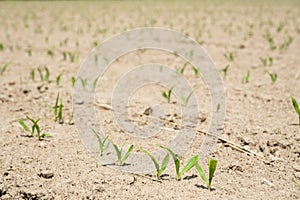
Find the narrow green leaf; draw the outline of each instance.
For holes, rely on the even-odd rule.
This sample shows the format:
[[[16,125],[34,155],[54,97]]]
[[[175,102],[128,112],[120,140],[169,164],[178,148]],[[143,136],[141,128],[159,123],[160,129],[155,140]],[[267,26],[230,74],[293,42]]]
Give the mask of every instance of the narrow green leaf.
[[[0,75],[2,76],[4,72],[5,72],[9,65],[9,63],[8,63],[4,64],[4,65],[1,70]]]
[[[122,159],[121,163],[122,165],[129,156],[134,147],[134,145],[131,145],[127,151],[125,155]]]
[[[297,102],[295,98],[293,97],[291,97],[292,99],[293,106],[297,114],[300,116],[300,110]]]
[[[162,172],[166,170],[164,169],[166,169],[169,162],[169,157],[170,157],[168,153],[164,158],[162,162],[160,170]]]
[[[30,133],[31,133],[30,129],[29,128],[24,122],[22,119],[19,119],[18,121],[20,125],[24,128],[24,130]]]
[[[173,158],[174,163],[175,165],[176,173],[176,177],[178,177],[179,173],[180,165],[180,161],[174,152],[170,149],[161,145],[157,145],[160,147],[166,150],[170,153]]]
[[[213,159],[210,159],[209,162],[209,180],[208,189],[210,189],[212,181],[217,165],[217,160]]]
[[[209,182],[204,173],[204,172],[201,167],[197,162],[195,165],[195,167],[197,171],[200,176],[200,177],[207,186],[208,188]]]
[[[181,178],[184,173],[188,172],[191,168],[195,166],[195,164],[197,164],[199,160],[199,156],[197,155],[195,156],[193,156],[188,162],[184,168],[180,171],[179,175],[179,179]]]
[[[139,148],[141,152],[145,153],[149,158],[150,156],[150,158],[153,162],[155,166],[157,172],[159,172],[160,168],[158,162],[157,161],[152,154],[145,150],[141,148]]]
[[[163,97],[167,99],[168,99],[168,96],[166,92],[164,91],[163,90],[162,95]]]
[[[116,151],[119,164],[120,165],[121,165],[122,155],[121,156],[121,151],[116,144],[112,143],[115,150]]]

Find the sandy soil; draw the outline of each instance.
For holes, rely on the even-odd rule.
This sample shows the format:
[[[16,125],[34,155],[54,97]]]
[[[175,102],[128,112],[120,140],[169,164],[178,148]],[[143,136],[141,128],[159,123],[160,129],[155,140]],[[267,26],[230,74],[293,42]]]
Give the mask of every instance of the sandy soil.
[[[9,62],[7,70],[0,76],[0,122],[0,199],[300,199],[300,189],[292,180],[300,181],[300,126],[291,102],[292,95],[300,102],[300,6],[299,1],[259,1],[203,2],[198,3],[165,1],[160,3],[146,2],[113,2],[0,2],[0,64],[0,68]],[[100,165],[85,149],[72,122],[72,87],[71,78],[76,76],[81,64],[95,45],[114,35],[133,28],[149,26],[166,27],[190,36],[202,44],[221,71],[229,65],[226,76],[221,72],[227,99],[225,128],[217,143],[215,152],[210,155],[219,160],[211,192],[206,188],[195,170],[189,171],[180,182],[175,180],[174,169],[170,164],[162,181],[156,181],[154,172],[149,174],[131,174]],[[148,50],[134,52],[120,58],[113,63],[98,83],[96,91],[96,105],[103,104],[110,105],[112,91],[116,83],[123,74],[139,65],[151,62],[162,63],[176,70],[181,69],[186,61],[168,53]],[[139,125],[147,123],[148,117],[142,114],[152,103],[159,103],[165,108],[166,114],[165,126],[171,128],[180,128],[180,98],[172,97],[172,104],[168,104],[161,95],[162,87],[148,86],[132,95],[130,111],[133,120]],[[157,142],[166,146],[172,139],[174,132],[164,131],[156,137],[145,140],[135,138],[125,134],[115,123],[111,111],[96,106],[97,116],[107,135],[118,144],[141,146],[150,151],[155,150]],[[211,121],[211,101],[209,93],[202,78],[194,76],[192,68],[188,65],[184,73],[185,77],[196,91],[196,96],[201,108],[198,129],[206,131]],[[27,115],[35,119],[41,118],[40,128],[51,135],[40,142],[37,138],[28,137],[19,124],[17,119],[26,119]],[[64,123],[54,122],[52,113],[48,106],[54,104],[58,92],[62,98]],[[183,162],[198,152],[204,136],[200,131],[196,137],[193,144],[183,157]],[[41,81],[37,69],[50,68],[50,82]],[[267,63],[266,67],[259,58],[273,57],[273,64]],[[240,83],[246,71],[250,72],[249,83]],[[276,82],[272,83],[269,73],[275,73],[279,76]],[[78,60],[71,61],[68,52],[79,56]],[[227,60],[223,54],[233,53],[233,60]],[[30,71],[35,68],[35,80],[30,80]],[[56,77],[62,73],[60,85],[56,86]],[[274,42],[271,46],[267,39],[268,31]],[[200,159],[203,167],[209,157]],[[63,52],[68,53],[64,60]]]

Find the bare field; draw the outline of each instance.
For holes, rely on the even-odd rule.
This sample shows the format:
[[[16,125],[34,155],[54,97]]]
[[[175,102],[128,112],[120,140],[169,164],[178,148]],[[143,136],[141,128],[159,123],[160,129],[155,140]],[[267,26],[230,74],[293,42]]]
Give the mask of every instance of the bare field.
[[[300,183],[300,128],[297,115],[293,107],[291,96],[300,101],[300,1],[273,1],[184,1],[141,2],[135,1],[71,2],[0,2],[0,134],[0,199],[300,199],[300,189],[294,181]],[[175,179],[174,165],[170,164],[162,181],[156,181],[155,173],[143,174],[134,174],[122,172],[99,164],[87,151],[81,141],[72,118],[72,77],[76,77],[79,68],[92,49],[103,41],[125,31],[142,27],[161,27],[170,29],[189,36],[201,44],[205,48],[220,72],[226,93],[226,113],[225,128],[216,145],[215,151],[210,154],[219,161],[210,192],[206,187],[195,170],[187,172],[181,182]],[[168,145],[175,135],[173,131],[163,130],[159,135],[147,139],[140,139],[127,134],[116,124],[111,110],[104,109],[102,105],[111,106],[112,90],[120,78],[129,71],[147,63],[161,63],[179,72],[186,65],[184,60],[170,53],[153,50],[132,52],[117,59],[109,68],[97,83],[95,102],[97,117],[107,136],[118,144],[141,146],[149,151],[158,148],[156,144]],[[180,108],[181,96],[172,96],[170,105],[162,96],[161,92],[167,88],[149,85],[136,91],[130,99],[129,113],[135,124],[144,125],[148,123],[150,117],[144,114],[146,109],[155,104],[162,105],[165,110],[164,126],[171,129],[179,129],[181,125]],[[194,90],[200,107],[198,129],[205,132],[210,125],[212,112],[210,95],[202,76],[196,77],[191,65],[187,64],[183,75]],[[43,131],[51,135],[40,141],[35,137],[29,137],[17,120],[22,119],[29,124],[26,115],[40,120],[39,125]],[[198,132],[190,148],[183,157],[184,163],[193,155],[198,153],[205,134]],[[62,101],[63,109],[61,123],[53,121],[53,112],[48,107],[54,105],[58,92]],[[200,158],[206,173],[207,158]],[[41,81],[39,69],[45,77]],[[47,68],[50,76],[45,78]]]

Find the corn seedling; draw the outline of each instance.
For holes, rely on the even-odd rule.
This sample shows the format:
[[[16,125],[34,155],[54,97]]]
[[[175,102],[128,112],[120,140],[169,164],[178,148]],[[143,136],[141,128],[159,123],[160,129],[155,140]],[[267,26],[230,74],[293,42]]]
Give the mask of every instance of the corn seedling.
[[[275,73],[269,73],[269,75],[271,79],[273,84],[277,81],[277,74]]]
[[[52,110],[52,111],[54,115],[54,120],[56,123],[58,119],[59,121],[59,123],[63,123],[62,111],[63,105],[62,106],[62,102],[61,98],[59,101],[59,94],[58,92],[55,103],[56,104],[52,107],[53,106],[49,106],[49,109]]]
[[[54,47],[53,47],[47,51],[47,54],[51,57],[53,57],[54,53]]]
[[[271,56],[264,58],[261,57],[259,58],[263,65],[264,66],[268,66],[266,65],[272,66],[273,64],[273,57],[269,57]]]
[[[50,72],[48,68],[46,66],[45,71],[45,76],[43,73],[41,69],[39,67],[38,70],[40,77],[41,81],[49,82]]]
[[[162,174],[166,168],[169,161],[169,154],[166,155],[163,160],[161,166],[159,165],[158,160],[156,160],[152,154],[145,150],[141,148],[140,147],[140,151],[146,154],[153,162],[155,166],[156,170],[157,174],[156,172],[157,179],[161,179],[160,178]]]
[[[131,145],[128,149],[124,156],[122,158],[122,153],[123,149],[118,147],[116,144],[112,143],[113,146],[117,154],[118,161],[118,165],[120,166],[124,165],[124,163],[129,156],[134,147],[134,145]]]
[[[66,61],[67,59],[67,53],[68,52],[64,51],[62,53],[63,56],[63,60]]]
[[[78,52],[72,52],[74,53],[68,52],[69,57],[71,62],[78,62],[79,58],[79,56]]]
[[[4,50],[4,46],[1,42],[0,44],[0,51],[3,51]]]
[[[170,103],[172,91],[173,90],[175,86],[171,87],[168,91],[169,92],[163,91],[162,92],[162,96],[166,99],[168,103]]]
[[[179,162],[181,162],[177,155],[170,149],[166,147],[160,145],[158,146],[168,151],[171,155],[173,159],[175,165],[176,175],[176,180],[180,180],[183,174],[187,172],[198,163],[199,157],[198,155],[194,156],[190,159],[189,160],[182,170],[180,172],[180,167],[181,163]]]
[[[88,79],[86,78],[87,79],[80,78],[83,88],[86,88]]]
[[[189,102],[190,98],[193,93],[192,92],[186,97],[185,98],[182,94],[181,98],[184,105],[185,106],[187,106],[188,102]]]
[[[71,78],[72,84],[73,89],[74,88],[76,80],[75,77],[73,77]]]
[[[199,72],[198,68],[193,66],[193,68],[192,66],[195,76],[198,77],[199,76]]]
[[[234,56],[233,52],[226,52],[228,53],[224,53],[224,57],[230,62],[233,62],[234,60]]]
[[[222,72],[224,76],[224,78],[226,78],[228,70],[230,66],[228,63],[225,67],[226,68],[221,69],[220,72]]]
[[[292,38],[294,37],[289,36],[287,40],[282,44],[279,46],[280,50],[283,50],[288,49],[288,48],[292,43],[294,39]]]
[[[36,70],[32,69],[29,76],[32,81],[35,81],[35,71]]]
[[[295,110],[298,115],[299,119],[299,127],[300,125],[300,109],[298,104],[295,98],[293,97],[291,97],[293,105],[293,106]]]
[[[99,132],[98,134],[94,129],[91,129],[97,138],[99,146],[99,150],[100,156],[102,156],[105,149],[108,147],[109,143],[107,143],[108,139],[108,137],[106,137],[103,139],[99,136]]]
[[[56,78],[56,85],[59,86],[62,75],[62,73],[60,73]]]
[[[6,63],[6,65],[5,63],[1,69],[0,74],[2,77],[3,74],[7,69],[9,65],[9,63]]]
[[[242,79],[242,83],[248,83],[249,81],[250,73],[249,69],[245,75],[244,75]]]
[[[23,120],[21,119],[18,120],[19,124],[23,127],[26,132],[30,133],[30,136],[33,137],[34,137],[35,130],[37,133],[38,139],[41,140],[45,137],[50,135],[46,133],[41,133],[40,128],[38,124],[38,123],[40,120],[41,119],[35,120],[27,116],[26,117],[27,119],[31,121],[33,125],[32,125],[31,129],[27,126]]]
[[[201,167],[197,162],[195,165],[195,167],[198,173],[203,181],[207,186],[207,187],[210,191],[211,187],[211,185],[213,178],[217,165],[217,160],[213,159],[210,159],[208,164],[209,176],[207,180],[207,178],[204,173],[204,172]]]

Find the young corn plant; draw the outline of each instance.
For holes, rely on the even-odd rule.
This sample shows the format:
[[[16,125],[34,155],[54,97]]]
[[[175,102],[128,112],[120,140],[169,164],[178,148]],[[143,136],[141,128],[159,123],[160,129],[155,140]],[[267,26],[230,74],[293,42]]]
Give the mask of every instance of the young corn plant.
[[[56,78],[56,85],[59,86],[60,85],[60,81],[62,76],[62,73],[60,73]]]
[[[48,68],[46,66],[45,71],[45,76],[43,73],[41,69],[39,67],[38,70],[40,77],[41,81],[49,82],[50,72]]]
[[[295,110],[298,115],[299,119],[299,127],[300,125],[300,109],[298,104],[295,98],[293,97],[291,97],[293,105],[293,106]]]
[[[272,84],[274,84],[277,80],[277,74],[275,73],[269,73],[270,79],[271,77]]]
[[[224,52],[224,56],[229,62],[233,62],[234,60],[234,56],[233,52],[226,52],[225,54]]]
[[[249,81],[250,73],[249,69],[245,75],[244,75],[242,79],[242,83],[248,83]]]
[[[1,77],[3,74],[7,69],[9,65],[9,63],[7,63],[3,65],[1,69],[0,73]]]
[[[195,167],[198,173],[203,181],[206,185],[209,190],[211,189],[211,185],[215,171],[216,171],[217,164],[217,160],[213,159],[210,159],[208,165],[208,169],[209,173],[208,180],[207,177],[206,178],[205,174],[201,167],[197,162],[195,165]]]
[[[58,93],[56,98],[55,105],[53,106],[49,106],[49,109],[52,110],[52,111],[54,115],[54,120],[55,122],[59,121],[59,123],[63,123],[62,111],[63,113],[62,108],[63,108],[62,101],[63,100],[59,99],[59,93]]]
[[[35,71],[36,70],[32,69],[29,75],[29,78],[33,81],[35,81]]]
[[[71,78],[72,84],[73,89],[74,87],[76,82],[76,78],[74,77]]]
[[[172,89],[173,90],[175,86],[171,87],[168,91],[169,92],[163,91],[162,92],[162,96],[166,99],[169,104],[171,100]]]
[[[116,152],[118,161],[117,161],[119,166],[125,165],[124,164],[125,162],[129,156],[132,151],[134,147],[134,145],[131,145],[126,152],[124,156],[122,156],[123,152],[123,147],[119,148],[116,144],[112,143],[113,146]]]
[[[140,147],[140,151],[146,154],[151,159],[155,166],[157,174],[156,172],[156,175],[157,179],[160,179],[168,164],[169,160],[169,154],[166,155],[163,160],[161,166],[159,164],[158,160],[156,160],[154,156],[152,154],[145,150],[141,148]]]
[[[108,146],[109,145],[108,140],[108,136],[103,139],[100,137],[98,132],[97,132],[93,129],[91,129],[97,138],[99,146],[99,150],[100,156],[102,156],[104,151]]]
[[[41,133],[40,127],[39,127],[38,123],[40,120],[41,119],[35,120],[33,119],[28,116],[26,116],[27,119],[32,122],[32,126],[31,129],[27,126],[23,120],[21,119],[18,120],[19,124],[23,127],[26,132],[30,133],[30,136],[33,137],[34,137],[35,130],[37,133],[38,139],[41,140],[45,137],[50,135],[47,133]]]
[[[181,178],[183,175],[183,174],[187,172],[198,163],[199,159],[199,156],[197,155],[190,158],[186,165],[185,165],[181,171],[180,170],[181,161],[180,160],[178,156],[170,149],[161,145],[158,146],[168,151],[171,155],[173,159],[175,166],[176,176],[176,180],[181,180]]]
[[[182,95],[181,98],[184,105],[185,106],[187,106],[191,96],[193,93],[192,92],[186,97]]]

